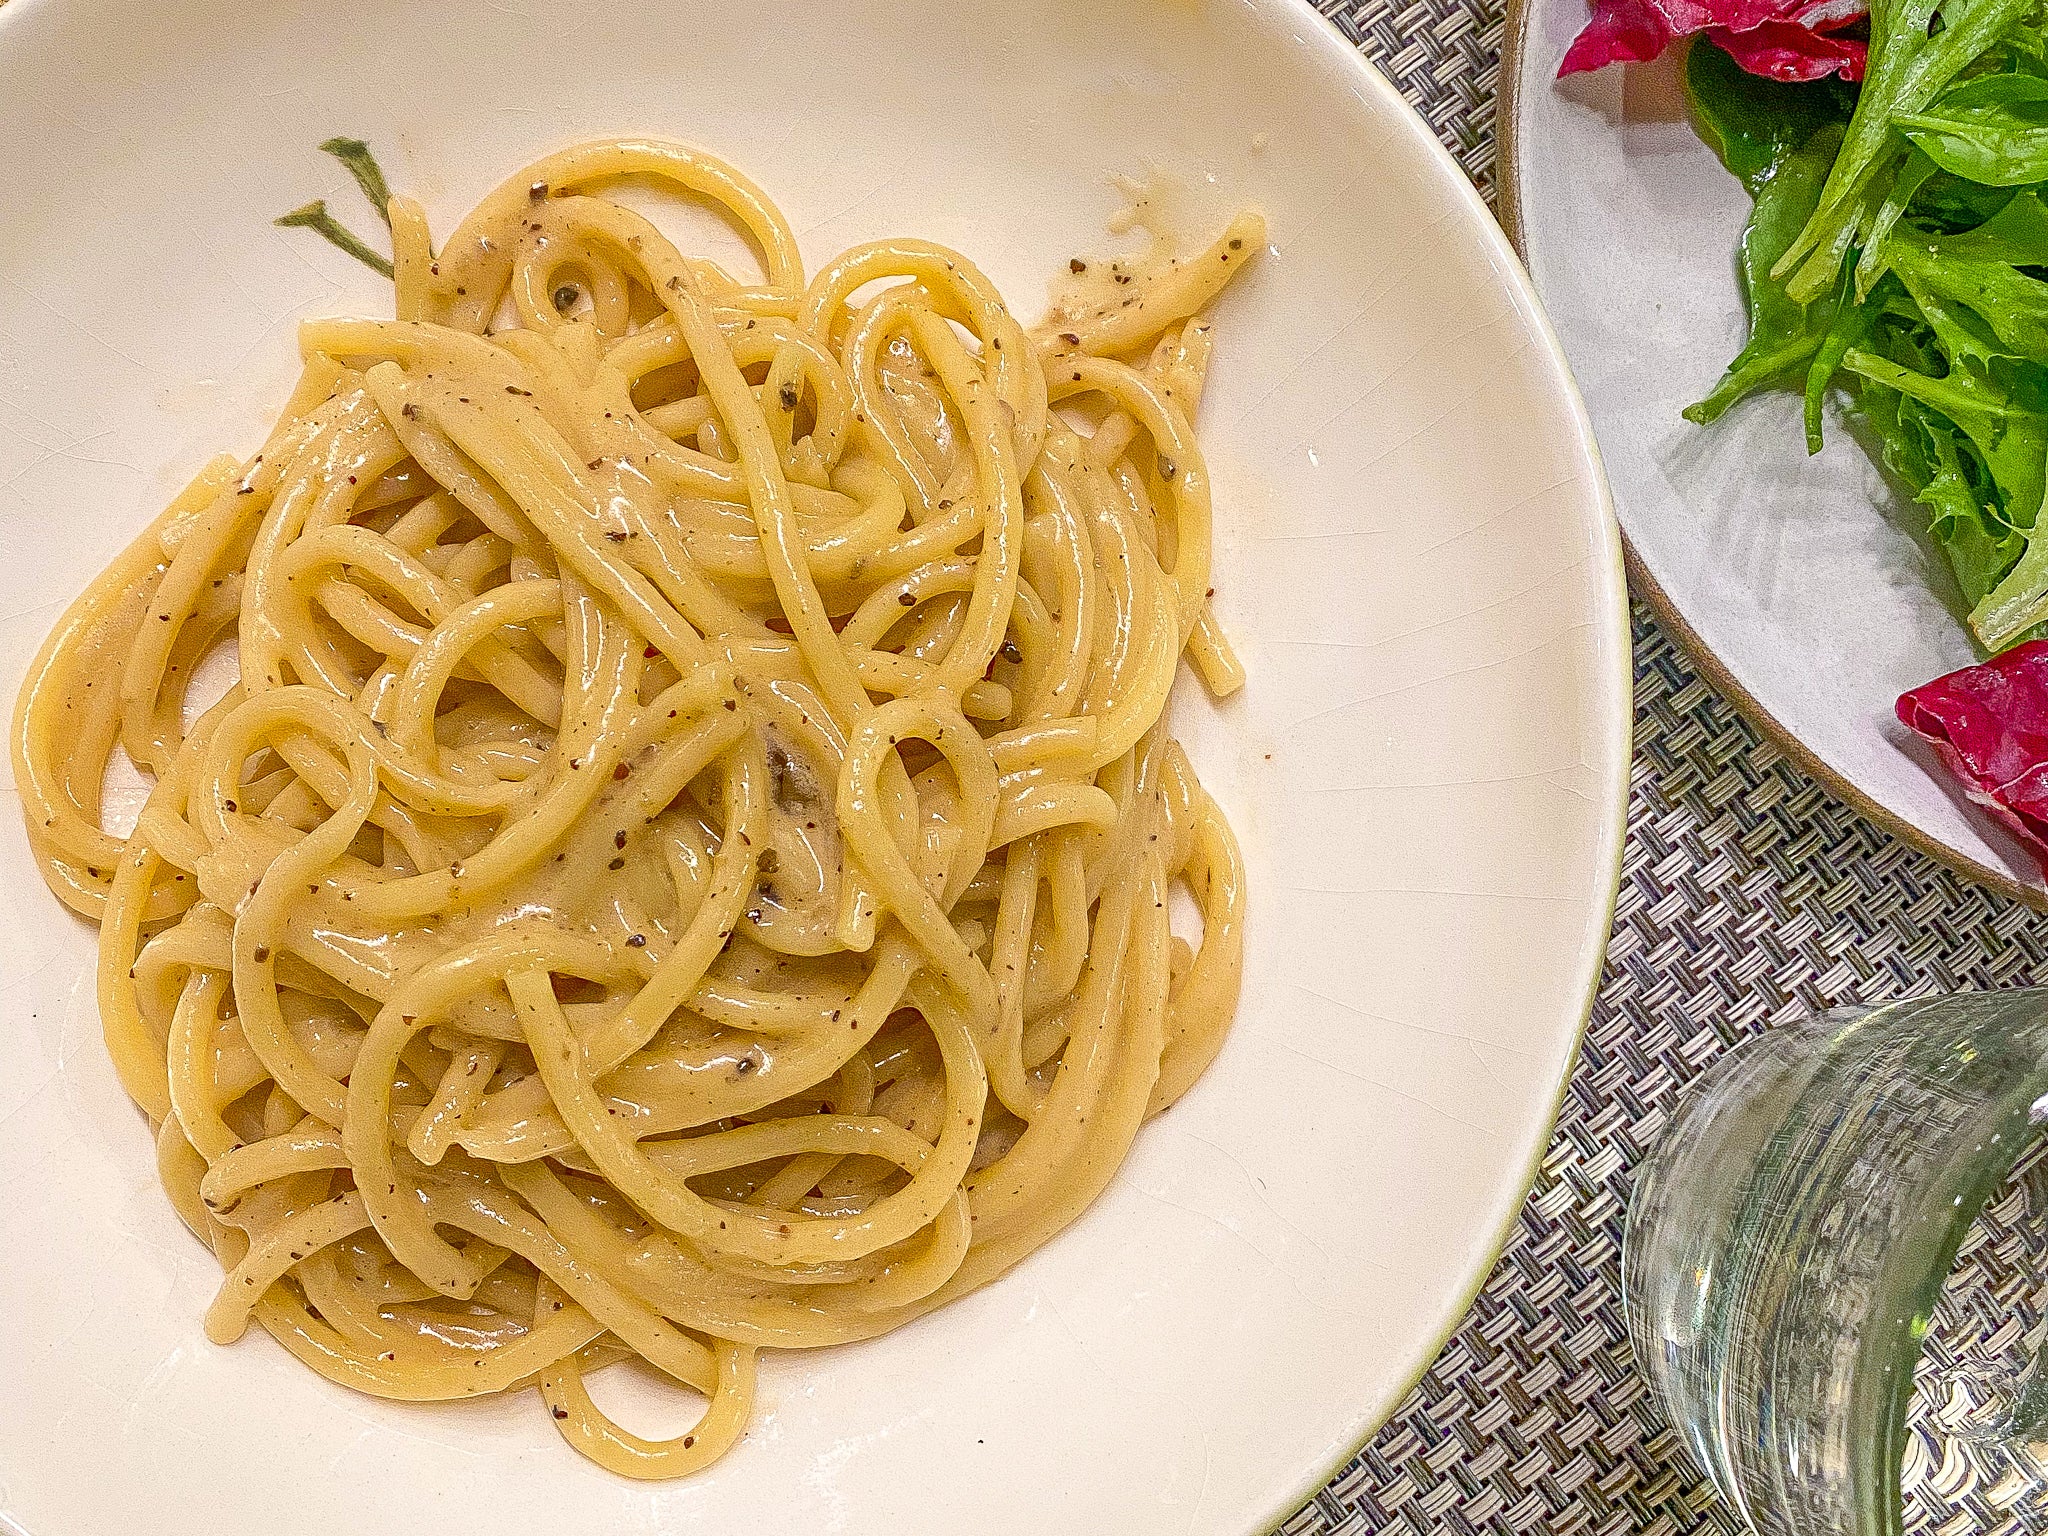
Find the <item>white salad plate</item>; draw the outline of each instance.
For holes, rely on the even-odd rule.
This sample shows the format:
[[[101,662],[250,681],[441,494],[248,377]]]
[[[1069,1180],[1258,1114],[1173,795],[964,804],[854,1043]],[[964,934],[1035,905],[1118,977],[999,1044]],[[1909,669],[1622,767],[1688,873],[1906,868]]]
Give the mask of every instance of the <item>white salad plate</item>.
[[[1711,389],[1748,334],[1734,254],[1751,202],[1688,123],[1681,86],[1682,45],[1652,64],[1615,66],[1558,82],[1555,70],[1588,15],[1586,0],[1521,0],[1510,7],[1500,106],[1502,210],[1575,373],[1598,438],[1631,557],[1631,586],[1686,643],[1700,668],[1808,772],[1877,822],[1965,873],[2037,907],[2048,905],[2040,864],[1965,796],[1928,749],[1897,721],[1892,706],[1901,692],[1978,661],[1945,560],[1923,537],[1926,511],[1895,493],[1840,411],[1830,408],[1824,451],[1806,456],[1797,397],[1778,391],[1749,399],[1704,429],[1679,414]]]
[[[921,234],[968,252],[1030,317],[1070,254],[1113,249],[1114,175],[1144,178],[1171,219],[1199,232],[1246,203],[1269,216],[1273,245],[1223,303],[1201,433],[1217,488],[1217,603],[1252,681],[1221,709],[1183,683],[1178,730],[1243,840],[1250,872],[1249,961],[1238,1022],[1213,1070],[1139,1142],[1108,1193],[1062,1236],[982,1293],[866,1345],[768,1357],[747,1438],[704,1475],[665,1485],[614,1478],[561,1444],[534,1395],[431,1407],[381,1403],[328,1385],[259,1333],[219,1348],[200,1329],[220,1268],[180,1225],[156,1183],[148,1125],[123,1097],[98,1037],[90,931],[46,893],[11,808],[0,827],[0,1529],[24,1535],[667,1532],[1263,1532],[1313,1493],[1400,1401],[1469,1303],[1509,1231],[1547,1136],[1597,980],[1618,870],[1629,747],[1628,639],[1618,537],[1585,414],[1520,265],[1471,185],[1389,86],[1298,0],[696,0],[437,0],[11,1],[0,23],[0,686],[8,697],[64,606],[214,451],[252,452],[295,375],[301,317],[389,310],[390,288],[342,254],[270,219],[318,195],[371,223],[323,138],[361,135],[443,231],[500,177],[566,141],[631,132],[685,139],[737,162],[789,212],[812,262],[874,236]],[[664,1430],[695,1410],[687,1399],[634,1405]]]

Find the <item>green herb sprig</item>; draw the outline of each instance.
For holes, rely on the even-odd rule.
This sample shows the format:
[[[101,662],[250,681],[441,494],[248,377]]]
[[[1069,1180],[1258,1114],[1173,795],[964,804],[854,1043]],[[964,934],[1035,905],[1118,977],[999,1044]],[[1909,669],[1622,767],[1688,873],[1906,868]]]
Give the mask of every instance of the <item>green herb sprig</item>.
[[[279,227],[310,229],[388,280],[394,277],[393,261],[375,250],[333,216],[324,199],[317,199],[278,217],[274,222]],[[391,223],[388,208],[391,196],[384,174],[368,144],[358,138],[333,137],[320,144],[320,149],[344,163],[368,200],[389,229]]]

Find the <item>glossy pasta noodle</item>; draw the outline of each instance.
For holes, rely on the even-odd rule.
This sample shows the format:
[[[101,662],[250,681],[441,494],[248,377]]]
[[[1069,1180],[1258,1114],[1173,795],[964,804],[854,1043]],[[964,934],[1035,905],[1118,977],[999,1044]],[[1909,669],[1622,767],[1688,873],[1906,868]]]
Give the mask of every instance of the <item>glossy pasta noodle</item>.
[[[1198,254],[1085,271],[1042,328],[1028,334],[965,257],[915,239],[856,247],[807,279],[785,218],[736,170],[679,144],[634,140],[571,147],[506,181],[434,253],[420,208],[392,197],[397,319],[307,322],[302,380],[255,458],[212,462],[69,611],[43,648],[19,701],[13,749],[32,842],[55,892],[100,926],[98,1005],[120,1080],[156,1125],[163,1183],[228,1272],[204,1325],[223,1344],[256,1323],[330,1380],[386,1398],[452,1399],[536,1384],[571,1445],[621,1474],[675,1477],[719,1458],[749,1421],[757,1353],[872,1337],[987,1281],[1063,1227],[1106,1186],[1144,1120],[1183,1092],[1216,1053],[1239,993],[1246,886],[1233,835],[1164,724],[1182,654],[1219,695],[1242,678],[1209,612],[1210,487],[1190,428],[1210,351],[1206,308],[1264,241],[1251,214]],[[708,1399],[690,1434],[644,1440],[592,1405],[586,1373],[633,1354]],[[664,185],[718,209],[759,252],[758,280],[683,254],[646,218],[604,194],[625,179]],[[121,752],[153,783],[131,836],[103,826],[102,781]],[[191,680],[225,647],[241,680],[204,708]],[[1192,941],[1168,927],[1176,884],[1200,914]]]

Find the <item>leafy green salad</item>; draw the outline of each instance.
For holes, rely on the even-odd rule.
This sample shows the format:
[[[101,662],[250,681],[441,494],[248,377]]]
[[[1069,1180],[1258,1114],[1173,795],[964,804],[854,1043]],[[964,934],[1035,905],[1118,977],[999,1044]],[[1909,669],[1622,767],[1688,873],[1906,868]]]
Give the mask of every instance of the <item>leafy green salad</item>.
[[[1714,390],[1685,414],[1705,424],[1756,390],[1802,390],[1809,450],[1820,447],[1823,402],[1831,386],[1845,388],[1881,448],[1886,467],[1927,511],[1929,533],[1951,563],[1978,640],[1994,655],[2030,637],[2048,621],[2048,537],[2037,538],[2048,471],[2048,89],[2048,20],[2030,0],[1872,0],[1866,73],[1860,87],[1832,78],[1789,84],[1747,73],[1709,38],[1695,38],[1684,68],[1696,127],[1755,199],[1738,251],[1752,334]]]

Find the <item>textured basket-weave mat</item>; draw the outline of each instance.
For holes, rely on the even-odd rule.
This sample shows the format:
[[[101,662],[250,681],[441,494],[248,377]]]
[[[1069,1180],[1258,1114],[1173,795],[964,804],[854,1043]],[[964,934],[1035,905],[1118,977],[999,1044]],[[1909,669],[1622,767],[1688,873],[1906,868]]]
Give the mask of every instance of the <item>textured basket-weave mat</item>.
[[[1620,1237],[1632,1165],[1655,1139],[1683,1086],[1734,1038],[1830,1004],[2048,979],[2040,920],[1889,837],[1805,777],[1702,680],[1649,613],[1635,613],[1636,746],[1623,877],[1606,974],[1552,1144],[1514,1236],[1465,1323],[1381,1433],[1322,1493],[1281,1528],[1285,1536],[1466,1532],[1660,1536],[1739,1530],[1659,1417],[1630,1361],[1620,1294]],[[1502,0],[1320,0],[1320,8],[1403,91],[1483,189],[1491,193]],[[2020,1192],[1997,1202],[1963,1254],[1990,1292],[2009,1295],[2042,1256]],[[1969,1490],[1952,1486],[1908,1508],[1908,1527],[1952,1533],[2000,1526]],[[2048,1531],[2046,1513],[2007,1527]]]

